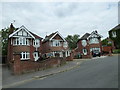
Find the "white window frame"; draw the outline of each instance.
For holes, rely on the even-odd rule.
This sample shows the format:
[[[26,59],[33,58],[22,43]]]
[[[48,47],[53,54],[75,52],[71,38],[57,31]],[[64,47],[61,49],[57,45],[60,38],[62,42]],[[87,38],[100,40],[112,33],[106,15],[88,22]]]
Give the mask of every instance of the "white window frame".
[[[112,37],[116,38],[115,37],[117,36],[115,31],[112,32]]]
[[[97,51],[101,52],[101,49],[98,47],[93,47],[95,48],[91,48],[90,51],[99,50]]]
[[[59,40],[54,40],[52,43],[54,44],[51,46],[57,47],[61,46],[61,44]]]
[[[90,38],[89,43],[90,44],[98,44],[99,43],[99,39],[95,37],[96,38]]]
[[[87,55],[87,49],[83,49],[83,54],[86,55]]]
[[[28,38],[20,37],[19,38],[15,38],[13,41],[13,45],[30,45],[29,40]]]
[[[31,59],[30,58],[30,53],[28,52],[21,52],[21,60]],[[25,54],[25,58],[24,56]],[[28,56],[28,57],[27,58],[27,56]]]
[[[40,40],[39,39],[35,39],[34,41],[33,39],[33,45],[36,46],[40,46]]]

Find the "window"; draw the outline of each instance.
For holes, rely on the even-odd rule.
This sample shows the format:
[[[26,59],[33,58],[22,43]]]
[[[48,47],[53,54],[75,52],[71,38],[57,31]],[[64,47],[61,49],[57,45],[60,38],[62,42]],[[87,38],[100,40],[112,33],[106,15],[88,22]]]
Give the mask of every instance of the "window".
[[[24,37],[22,43],[23,41],[23,45],[27,44],[26,43],[26,39]]]
[[[19,38],[19,42],[21,46],[23,43],[23,38]]]
[[[87,55],[87,49],[83,49],[83,54],[86,55]]]
[[[35,39],[33,42],[34,47],[35,46],[39,46],[40,44],[40,40],[39,39]]]
[[[85,47],[87,44],[86,40],[82,40],[82,45]]]
[[[30,45],[29,40],[30,39],[26,39],[26,45]]]
[[[95,48],[91,48],[90,51],[92,52],[93,51],[97,51],[101,52],[100,48],[98,47],[93,47]]]
[[[91,44],[95,43],[99,43],[99,42],[98,38],[91,38],[89,42]]]
[[[54,40],[53,42],[53,46],[61,46],[60,41],[58,40]]]
[[[28,52],[21,52],[21,55],[20,56],[21,60],[30,59],[30,53]]]
[[[114,30],[112,33],[112,37],[116,37],[116,32]]]
[[[20,38],[16,38],[13,40],[13,44],[16,45],[29,45],[29,39],[21,37]]]

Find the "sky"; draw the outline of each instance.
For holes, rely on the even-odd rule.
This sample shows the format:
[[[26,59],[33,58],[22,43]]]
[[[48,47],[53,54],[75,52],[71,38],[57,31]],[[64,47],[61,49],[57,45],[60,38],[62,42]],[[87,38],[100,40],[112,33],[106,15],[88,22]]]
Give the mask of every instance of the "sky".
[[[99,34],[101,34],[103,37],[104,38],[108,37],[108,31],[114,27],[118,24],[118,3],[116,2],[3,2],[2,5],[2,27],[0,27],[0,29],[7,27],[15,20],[15,22],[13,23],[16,28],[21,26],[23,25],[30,31],[42,37],[43,38],[47,35],[48,35],[56,31],[59,31],[63,37],[67,37],[65,36],[70,35],[79,34],[81,38],[84,33],[90,33],[95,30],[97,30]]]

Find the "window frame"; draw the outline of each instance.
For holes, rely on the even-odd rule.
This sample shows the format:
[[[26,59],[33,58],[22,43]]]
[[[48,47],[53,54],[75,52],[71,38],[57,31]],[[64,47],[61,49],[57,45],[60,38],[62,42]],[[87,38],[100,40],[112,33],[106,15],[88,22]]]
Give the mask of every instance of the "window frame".
[[[113,38],[117,37],[117,35],[115,31],[112,31],[112,37],[115,37]]]
[[[30,59],[30,53],[28,52],[21,52],[21,57],[20,55],[21,59],[20,57],[21,60],[26,60]]]
[[[15,38],[13,41],[13,45],[15,46],[16,45],[25,45],[29,46],[30,44],[30,42],[28,38],[20,37],[19,38]]]
[[[99,39],[96,37],[92,38],[90,38],[89,43],[90,44],[98,44],[99,43]]]
[[[38,39],[34,39],[33,42],[33,46],[40,46],[40,40]]]
[[[61,46],[61,44],[59,40],[55,40],[52,42],[52,46],[57,47]]]

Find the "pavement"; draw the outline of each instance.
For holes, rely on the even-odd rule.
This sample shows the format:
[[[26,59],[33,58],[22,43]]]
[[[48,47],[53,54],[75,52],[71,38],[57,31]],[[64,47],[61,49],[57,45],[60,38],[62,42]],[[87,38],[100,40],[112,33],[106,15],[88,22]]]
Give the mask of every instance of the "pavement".
[[[102,56],[100,57],[99,57],[91,59],[75,59],[72,61],[66,61],[68,62],[64,65],[59,67],[50,68],[45,70],[33,72],[20,75],[12,75],[11,72],[7,67],[8,66],[3,65],[2,72],[2,88],[8,88],[12,87],[16,85],[19,85],[24,83],[29,82],[38,78],[41,79],[45,78],[46,76],[55,75],[55,74],[71,70],[78,67],[79,66],[80,68],[80,64],[85,61],[89,60],[93,60],[99,58],[104,58],[108,56]]]

